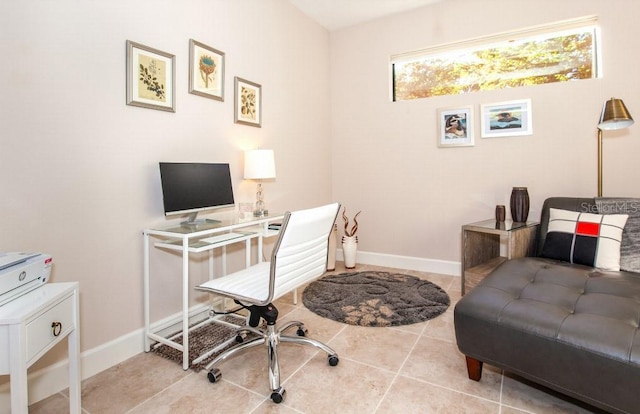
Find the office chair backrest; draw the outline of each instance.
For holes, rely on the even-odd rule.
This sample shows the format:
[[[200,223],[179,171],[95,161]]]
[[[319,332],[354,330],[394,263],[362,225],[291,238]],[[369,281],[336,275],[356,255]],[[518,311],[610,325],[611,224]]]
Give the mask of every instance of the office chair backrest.
[[[339,202],[319,207],[286,213],[283,222],[280,235],[274,247],[271,258],[270,271],[269,302],[320,276],[326,271],[328,247],[328,240],[340,207]]]

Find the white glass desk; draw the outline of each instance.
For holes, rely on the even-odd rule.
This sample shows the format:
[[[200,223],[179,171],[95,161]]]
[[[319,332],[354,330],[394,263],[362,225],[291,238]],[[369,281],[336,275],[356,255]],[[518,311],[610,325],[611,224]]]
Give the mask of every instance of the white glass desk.
[[[191,253],[209,252],[209,277],[213,278],[213,249],[223,248],[222,257],[222,272],[226,275],[226,255],[225,246],[245,241],[245,266],[251,266],[251,241],[257,238],[258,246],[258,261],[262,260],[261,252],[263,245],[263,238],[277,235],[278,231],[269,229],[269,223],[282,221],[285,215],[279,214],[240,220],[235,212],[234,214],[214,217],[219,222],[211,223],[201,223],[194,226],[177,226],[161,229],[147,229],[143,231],[144,241],[144,308],[145,330],[144,344],[146,353],[151,350],[151,340],[173,347],[183,353],[183,369],[187,370],[189,366],[189,292],[191,288],[189,280],[189,258]],[[154,246],[161,249],[177,251],[181,252],[182,260],[182,344],[175,341],[173,337],[167,338],[152,329],[150,317],[150,250],[152,236],[155,240]]]

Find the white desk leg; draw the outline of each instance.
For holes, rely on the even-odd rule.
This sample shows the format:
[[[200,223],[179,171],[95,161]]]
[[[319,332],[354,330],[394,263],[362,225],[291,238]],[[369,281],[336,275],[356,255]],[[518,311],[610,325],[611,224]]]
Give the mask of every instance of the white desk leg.
[[[208,262],[209,266],[209,280],[212,280],[214,277],[214,249],[212,249],[208,251],[209,258]]]
[[[189,240],[186,236],[183,240],[183,249],[182,253],[183,257],[183,287],[182,285],[183,293],[183,307],[182,311],[183,325],[182,329],[183,335],[183,370],[187,370],[189,367],[189,297],[189,259],[188,244]]]
[[[150,289],[149,250],[149,235],[145,232],[143,237],[144,265],[143,283],[144,285],[144,321],[145,325],[144,342],[144,351],[149,353],[151,344],[149,339],[150,327]]]
[[[260,235],[258,237],[258,250],[257,254],[258,254],[257,262],[260,263],[263,261],[263,237],[264,236]]]
[[[75,298],[74,329],[68,336],[68,350],[69,372],[69,396],[70,414],[81,414],[81,382],[80,359],[80,343],[79,302],[78,291],[76,290],[74,294]]]
[[[222,259],[222,276],[227,275],[227,268],[226,263],[227,265],[226,256],[226,245],[221,247],[222,251],[221,253]]]
[[[26,346],[22,346],[26,340],[26,326],[22,324],[10,326],[9,346],[10,364],[10,386],[11,412],[16,413],[28,413],[28,386],[27,367]]]
[[[250,267],[251,263],[251,239],[247,239],[245,242],[245,266],[246,268]]]

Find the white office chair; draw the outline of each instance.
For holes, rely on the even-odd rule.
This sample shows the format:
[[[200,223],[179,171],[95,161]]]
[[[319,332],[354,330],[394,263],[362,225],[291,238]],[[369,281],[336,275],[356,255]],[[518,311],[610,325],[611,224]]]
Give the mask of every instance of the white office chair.
[[[234,311],[245,308],[250,311],[248,326],[239,327],[236,338],[240,343],[223,352],[207,365],[209,381],[216,382],[222,377],[220,371],[216,366],[230,357],[252,347],[264,344],[268,347],[269,378],[272,391],[271,398],[275,403],[283,402],[286,392],[280,385],[277,344],[287,342],[313,346],[327,353],[330,366],[337,366],[339,359],[336,352],[321,342],[304,337],[307,331],[301,321],[290,322],[276,330],[276,321],[278,313],[272,301],[322,275],[326,269],[328,246],[328,239],[338,212],[340,205],[336,203],[325,206],[286,213],[269,262],[263,262],[234,273],[200,284],[196,289],[233,299],[242,306]],[[241,333],[255,333],[259,337],[243,342]],[[295,326],[297,329],[297,336],[282,335],[284,331]],[[261,317],[266,321],[266,329],[257,329]]]

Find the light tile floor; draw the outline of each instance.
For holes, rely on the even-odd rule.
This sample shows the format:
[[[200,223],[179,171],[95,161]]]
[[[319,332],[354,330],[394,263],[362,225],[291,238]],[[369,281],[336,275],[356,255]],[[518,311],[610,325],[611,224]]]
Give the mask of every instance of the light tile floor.
[[[595,413],[599,411],[486,365],[480,383],[467,379],[464,356],[456,348],[453,323],[453,308],[460,296],[460,278],[450,276],[361,265],[358,269],[398,271],[430,280],[445,289],[453,302],[446,312],[433,320],[412,325],[390,328],[366,328],[347,325],[322,318],[307,310],[301,302],[293,306],[291,294],[277,301],[281,321],[295,319],[304,321],[311,337],[321,340],[335,349],[340,357],[339,366],[330,367],[324,354],[307,347],[289,344],[279,347],[279,355],[282,384],[287,391],[285,402],[279,404],[271,402],[267,370],[266,348],[257,347],[220,365],[223,380],[215,384],[208,382],[205,372],[183,371],[179,365],[152,354],[143,353],[83,381],[82,386],[82,413],[101,414],[178,413],[299,413],[488,413],[505,414],[528,413]],[[52,396],[31,406],[30,413],[68,413],[67,391]],[[344,272],[339,263],[336,272]]]

